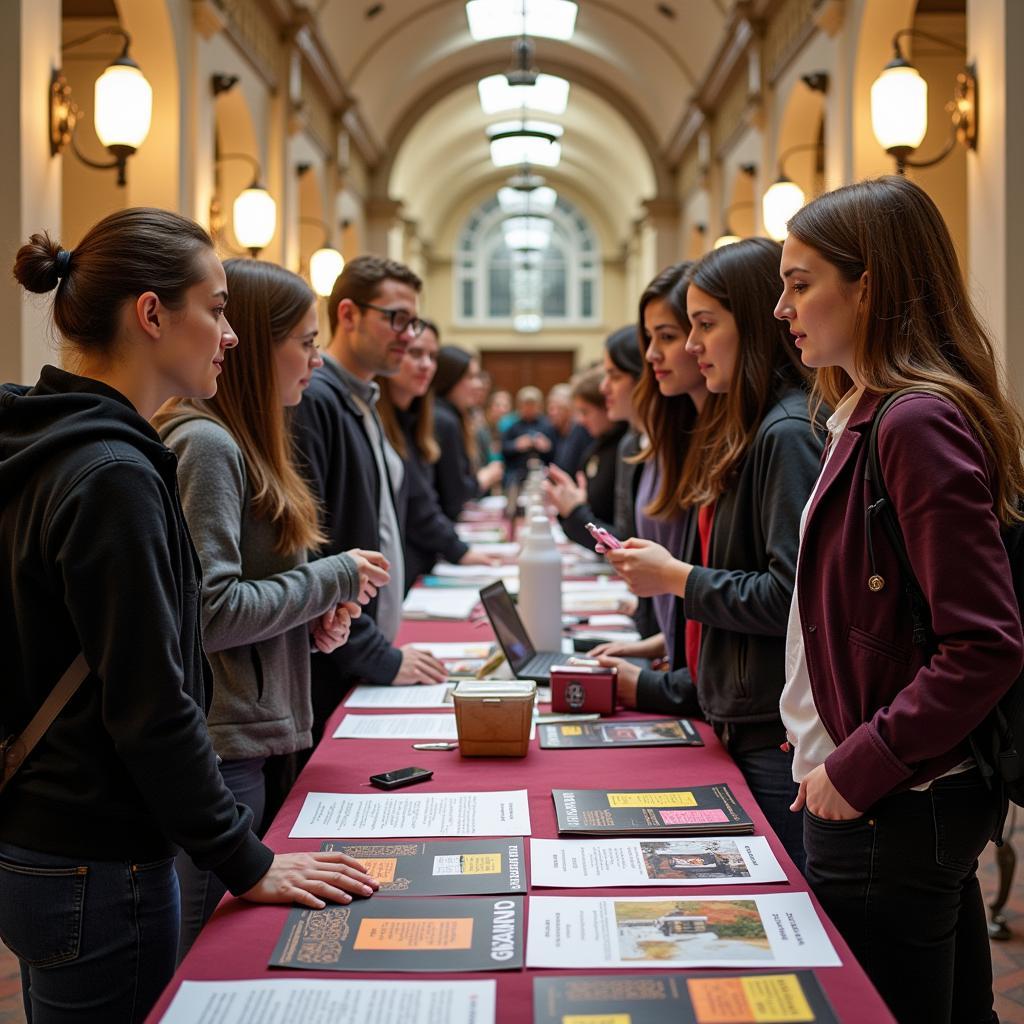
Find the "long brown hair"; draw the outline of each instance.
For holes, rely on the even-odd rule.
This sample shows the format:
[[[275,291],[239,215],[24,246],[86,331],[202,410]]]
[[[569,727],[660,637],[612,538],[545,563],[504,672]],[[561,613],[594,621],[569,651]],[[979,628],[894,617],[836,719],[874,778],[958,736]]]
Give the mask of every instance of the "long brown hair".
[[[283,343],[315,301],[315,294],[301,277],[273,263],[247,259],[230,259],[224,263],[228,286],[230,323],[240,342],[237,350],[226,357],[215,397],[203,400],[188,399],[164,407],[153,420],[157,429],[178,416],[183,409],[192,409],[225,426],[241,449],[252,495],[254,515],[274,525],[277,535],[275,550],[284,555],[319,547],[326,539],[319,527],[318,506],[309,487],[297,469],[283,405],[278,394],[274,357],[274,347]]]
[[[795,387],[809,391],[814,374],[804,367],[790,337],[788,324],[774,318],[773,311],[778,298],[781,244],[764,238],[748,238],[707,253],[691,268],[689,283],[710,295],[732,314],[740,338],[732,384],[707,416],[701,415],[690,446],[700,453],[682,498],[683,505],[702,505],[712,503],[729,487],[765,415],[783,390]]]
[[[476,356],[472,353],[455,345],[441,345],[438,354],[438,368],[431,388],[438,397],[447,400],[450,392],[468,373]],[[463,445],[470,465],[474,471],[478,469],[480,460],[478,456],[473,417],[449,402],[459,419]]]
[[[408,410],[414,421],[413,439],[416,448],[425,463],[434,464],[439,460],[440,450],[434,434],[434,394],[432,386],[423,396],[413,398]],[[409,457],[405,434],[398,421],[398,412],[391,391],[393,377],[377,377],[381,392],[377,407],[386,435],[392,446],[403,460]],[[433,321],[424,320],[424,333],[429,330],[440,341],[439,329]]]
[[[637,335],[642,367],[639,381],[633,393],[634,404],[649,441],[648,447],[635,457],[635,461],[656,461],[658,472],[658,492],[643,510],[647,515],[657,518],[668,519],[678,515],[697,458],[691,440],[697,417],[697,410],[691,398],[686,395],[667,397],[661,394],[652,364],[644,357],[650,341],[644,325],[646,307],[653,301],[661,300],[666,303],[684,333],[690,331],[686,307],[687,277],[693,263],[684,260],[665,269],[650,282],[639,300]]]
[[[964,414],[985,451],[995,486],[994,512],[1006,525],[1023,519],[1017,504],[1024,491],[1024,470],[1021,463],[1024,428],[1020,412],[1003,392],[991,342],[969,298],[949,231],[936,205],[924,190],[902,176],[887,176],[826,192],[799,211],[789,222],[790,233],[835,266],[846,281],[858,281],[866,271],[866,294],[855,328],[855,368],[860,381],[869,391],[885,394],[909,387],[922,387],[950,400]],[[841,367],[824,367],[817,372],[816,398],[834,406],[854,383]]]

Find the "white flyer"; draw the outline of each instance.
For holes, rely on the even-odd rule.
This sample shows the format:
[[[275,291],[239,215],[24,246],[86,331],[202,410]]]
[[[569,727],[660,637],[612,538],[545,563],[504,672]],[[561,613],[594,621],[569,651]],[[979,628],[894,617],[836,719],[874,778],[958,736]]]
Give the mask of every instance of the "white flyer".
[[[160,1024],[310,1024],[438,1024],[494,1024],[497,988],[494,980],[399,981],[284,979],[283,980],[183,981]]]
[[[531,885],[545,887],[694,886],[712,884],[745,884],[786,882],[786,876],[764,836],[661,838],[636,839],[628,838],[586,840],[564,839],[531,839]]]
[[[442,684],[438,685],[384,686],[359,685],[353,688],[344,703],[346,707],[358,709],[395,708],[436,708],[453,706],[450,694],[455,684]]]
[[[403,616],[407,618],[424,619],[446,619],[467,620],[480,600],[478,588],[445,587],[437,588],[415,587],[408,594],[403,604]]]
[[[456,740],[458,736],[454,714],[406,713],[402,714],[346,715],[333,734],[333,738],[419,739]]]
[[[788,968],[841,966],[840,961],[806,892],[744,896],[603,898],[581,897],[530,897],[526,967],[565,968],[749,968],[753,967]]]
[[[289,835],[293,838],[463,837],[482,836],[530,836],[531,830],[527,790],[506,791],[351,794],[310,792],[307,796]]]

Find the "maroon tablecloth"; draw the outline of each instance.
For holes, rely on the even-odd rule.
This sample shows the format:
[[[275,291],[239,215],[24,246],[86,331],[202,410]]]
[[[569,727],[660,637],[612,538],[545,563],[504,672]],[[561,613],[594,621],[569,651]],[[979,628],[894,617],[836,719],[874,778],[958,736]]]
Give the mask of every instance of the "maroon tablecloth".
[[[326,734],[268,833],[265,841],[278,852],[317,849],[318,841],[289,839],[288,833],[308,792],[374,792],[367,779],[372,774],[413,764],[434,769],[433,779],[417,787],[419,791],[480,791],[528,788],[533,837],[557,838],[552,788],[633,788],[728,783],[754,820],[756,833],[766,835],[791,883],[756,887],[762,892],[810,891],[767,824],[737,768],[708,728],[700,726],[705,748],[643,748],[608,750],[540,750],[536,740],[525,759],[462,759],[458,752],[413,751],[409,742],[396,740],[334,740],[329,737],[345,710],[340,708],[329,723]],[[154,1024],[159,1020],[182,980],[279,979],[292,973],[266,967],[290,908],[257,906],[228,898],[209,922],[146,1022]],[[844,942],[814,901],[844,966],[815,970],[840,1019],[847,1024],[893,1024],[892,1017]],[[526,970],[487,974],[497,980],[497,1024],[521,1024],[532,1019],[532,980],[540,971]],[[491,640],[490,627],[476,628],[465,622],[406,622],[398,642]],[[476,974],[374,974],[300,971],[301,975],[340,979],[361,977],[420,978],[473,978]],[[639,889],[544,889],[543,895],[636,896]],[[677,890],[685,896],[737,895],[742,887],[710,885]],[[658,896],[678,891],[658,888]],[[571,971],[561,973],[610,973]]]

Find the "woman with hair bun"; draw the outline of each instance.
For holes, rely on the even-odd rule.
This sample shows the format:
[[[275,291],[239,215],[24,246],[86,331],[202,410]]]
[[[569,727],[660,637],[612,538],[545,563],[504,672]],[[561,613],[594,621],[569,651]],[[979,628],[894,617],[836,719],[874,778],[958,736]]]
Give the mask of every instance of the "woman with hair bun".
[[[53,320],[64,342],[63,369],[46,365],[33,388],[7,384],[0,389],[0,547],[7,570],[0,577],[0,641],[9,663],[0,692],[0,737],[20,736],[81,652],[85,678],[0,794],[0,937],[20,958],[26,1015],[36,1024],[141,1022],[174,971],[180,906],[172,857],[179,846],[235,894],[259,902],[296,902],[314,908],[372,893],[373,882],[358,863],[335,853],[274,855],[252,832],[252,811],[237,803],[219,775],[205,720],[212,680],[201,641],[198,562],[178,499],[175,458],[147,421],[172,396],[212,398],[228,352],[238,342],[225,317],[228,284],[207,232],[185,217],[156,209],[126,209],[101,220],[71,253],[41,233],[17,252],[14,276],[31,293],[54,291]]]
[[[314,369],[323,364],[316,345],[318,326],[315,294],[301,277],[266,260],[232,259],[224,264],[238,349],[225,363],[215,396],[169,402],[152,421],[163,441],[176,455],[182,504],[202,567],[202,611],[204,644],[213,666],[213,699],[207,721],[223,777],[239,803],[252,809],[254,826],[261,835],[294,781],[294,755],[312,747],[309,643],[326,654],[345,643],[352,617],[388,582],[387,562],[379,552],[355,550],[310,560],[307,553],[324,543],[315,498],[296,467],[284,411],[299,404]],[[183,900],[179,960],[183,958],[223,895],[225,887],[183,853],[176,859]],[[268,804],[267,771],[273,783]]]
[[[816,397],[837,407],[828,422],[828,456],[806,510],[787,642],[787,681],[780,708],[795,754],[792,772],[800,790],[793,811],[802,811],[808,882],[901,1024],[995,1021],[986,915],[976,872],[979,854],[1001,832],[1006,796],[978,770],[971,736],[1018,677],[1024,652],[1017,597],[1001,532],[1022,522],[1024,420],[1004,391],[990,338],[974,312],[947,226],[929,195],[904,177],[890,176],[825,193],[794,214],[780,260],[783,291],[777,307],[806,366],[817,368]],[[882,478],[925,609],[908,597],[908,579],[880,518],[870,521],[881,491],[865,483],[871,432],[882,402],[896,395],[877,421],[876,449]]]

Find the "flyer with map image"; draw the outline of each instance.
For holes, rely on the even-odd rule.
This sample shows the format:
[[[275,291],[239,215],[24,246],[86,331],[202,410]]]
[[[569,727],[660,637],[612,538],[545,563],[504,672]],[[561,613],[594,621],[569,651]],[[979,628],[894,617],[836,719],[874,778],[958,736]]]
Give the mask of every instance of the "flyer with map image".
[[[524,893],[528,889],[524,841],[522,837],[507,839],[432,841],[396,841],[384,843],[350,842],[331,840],[322,842],[320,850],[341,852],[363,863],[368,872],[381,884],[377,896],[484,895],[502,893]]]
[[[643,790],[552,790],[559,833],[591,835],[637,835],[652,834],[687,836],[707,835],[712,836],[750,834],[754,832],[753,823],[726,784]]]
[[[562,1024],[566,1021],[608,1024],[657,1024],[672,1020],[673,1024],[838,1024],[838,1020],[812,971],[796,971],[785,973],[738,974],[718,972],[711,974],[666,974],[539,977],[534,980],[534,1024]]]
[[[521,895],[488,898],[370,899],[317,910],[293,909],[270,958],[270,966],[316,970],[405,972],[410,971],[447,972],[490,971],[522,968],[523,961],[523,923],[525,898]]]
[[[668,746],[703,746],[703,742],[694,726],[686,719],[658,719],[654,720],[603,720],[589,722],[542,725],[539,731],[540,747],[550,749]]]
[[[840,962],[806,892],[748,896],[607,898],[579,897],[530,897],[527,967],[556,968],[605,968],[609,967],[662,968],[760,967],[781,968],[840,966]]]

